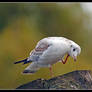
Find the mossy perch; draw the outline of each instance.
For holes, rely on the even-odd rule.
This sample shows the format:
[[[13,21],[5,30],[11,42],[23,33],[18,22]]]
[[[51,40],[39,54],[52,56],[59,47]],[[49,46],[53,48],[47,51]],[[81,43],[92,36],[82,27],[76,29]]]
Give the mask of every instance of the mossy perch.
[[[92,89],[92,71],[88,70],[79,70],[75,71],[62,75],[52,78],[48,80],[42,79],[38,79],[28,83],[22,85],[16,88],[17,89]]]

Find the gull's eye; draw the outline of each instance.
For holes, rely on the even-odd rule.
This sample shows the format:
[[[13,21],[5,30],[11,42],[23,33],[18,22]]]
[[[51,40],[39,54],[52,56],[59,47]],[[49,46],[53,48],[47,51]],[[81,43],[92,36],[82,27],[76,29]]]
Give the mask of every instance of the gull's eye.
[[[73,51],[77,50],[75,49],[74,47]]]

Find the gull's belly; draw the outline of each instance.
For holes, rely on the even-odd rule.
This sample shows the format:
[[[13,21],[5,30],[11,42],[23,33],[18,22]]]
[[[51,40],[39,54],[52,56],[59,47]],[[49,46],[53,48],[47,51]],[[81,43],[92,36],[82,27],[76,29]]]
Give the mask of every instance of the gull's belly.
[[[62,58],[63,56],[55,54],[51,54],[53,55],[48,55],[42,58],[38,61],[40,63],[38,64],[45,65],[50,65],[54,64]]]
[[[51,50],[47,52],[40,58],[38,62],[40,63],[38,64],[45,65],[50,65],[54,64],[61,59],[62,59],[62,58],[65,54],[65,52],[62,53],[62,50],[58,49],[51,49]]]

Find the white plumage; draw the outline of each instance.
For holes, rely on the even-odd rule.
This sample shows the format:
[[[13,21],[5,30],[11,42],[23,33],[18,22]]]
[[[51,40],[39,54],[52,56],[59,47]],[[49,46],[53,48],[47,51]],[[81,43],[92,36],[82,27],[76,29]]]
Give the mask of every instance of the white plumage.
[[[45,38],[39,41],[36,46],[35,49],[32,50],[29,57],[26,59],[21,61],[15,62],[15,64],[17,63],[24,62],[24,64],[31,62],[32,62],[24,71],[23,73],[34,73],[39,69],[42,67],[50,67],[57,62],[61,60],[62,62],[62,63],[66,63],[68,57],[71,56],[75,61],[77,57],[77,55],[79,55],[81,51],[81,50],[80,46],[74,42],[66,38],[62,37],[48,37],[46,38]],[[63,57],[65,56],[66,53],[68,55],[65,62],[63,61]]]

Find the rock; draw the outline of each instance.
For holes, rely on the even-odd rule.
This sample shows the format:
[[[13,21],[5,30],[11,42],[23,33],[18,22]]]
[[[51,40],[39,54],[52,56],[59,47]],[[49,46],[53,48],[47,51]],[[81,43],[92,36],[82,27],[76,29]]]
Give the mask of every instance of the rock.
[[[47,80],[43,79],[38,79],[28,83],[22,85],[16,88],[17,89],[92,89],[92,71],[90,70],[75,70],[77,71],[70,72],[66,74],[55,77]]]

